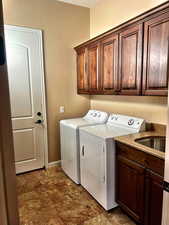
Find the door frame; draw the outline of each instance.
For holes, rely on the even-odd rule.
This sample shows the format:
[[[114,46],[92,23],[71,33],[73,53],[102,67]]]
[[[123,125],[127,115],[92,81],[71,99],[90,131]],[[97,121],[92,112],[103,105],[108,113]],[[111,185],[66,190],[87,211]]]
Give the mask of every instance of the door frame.
[[[16,178],[14,158],[13,140],[12,135],[12,127],[11,118],[10,105],[9,90],[7,68],[5,56],[5,50],[4,29],[3,14],[2,5],[2,1],[0,1],[0,35],[1,41],[0,52],[2,56],[0,66],[0,103],[3,107],[0,111],[0,200],[1,198],[0,205],[0,212],[1,210],[0,219],[0,224],[7,225],[19,225],[19,219],[17,199],[16,184]]]
[[[167,118],[168,122],[167,120],[167,127],[166,140],[166,144],[165,161],[165,166],[164,181],[165,179],[168,183],[169,181],[169,95],[168,98],[168,107],[167,114],[168,112]],[[163,193],[163,201],[162,218],[162,225],[168,225],[169,223],[169,213],[168,215],[169,207],[169,193],[165,191]],[[169,89],[168,90],[169,92]]]
[[[26,32],[34,32],[37,34],[38,38],[38,40],[40,48],[40,54],[41,56],[39,60],[40,60],[41,68],[42,84],[41,82],[42,96],[42,111],[43,117],[44,123],[43,121],[44,139],[44,165],[46,170],[49,166],[48,157],[48,131],[47,116],[46,99],[46,95],[45,74],[44,59],[44,55],[43,38],[43,31],[39,29],[36,29],[27,27],[17,26],[5,24],[4,27],[4,29],[7,29]]]
[[[0,200],[1,198],[0,205],[0,213],[1,211],[0,224],[8,225],[7,224],[7,207],[5,199],[5,186],[3,181],[4,181],[3,167],[2,160],[2,156],[0,151]]]

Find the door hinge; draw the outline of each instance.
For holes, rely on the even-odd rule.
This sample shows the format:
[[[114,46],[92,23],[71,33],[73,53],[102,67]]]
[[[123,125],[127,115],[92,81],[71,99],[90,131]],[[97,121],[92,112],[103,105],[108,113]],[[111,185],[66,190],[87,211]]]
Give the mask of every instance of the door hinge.
[[[169,191],[169,183],[165,181],[163,183],[163,190],[167,191],[168,193]]]

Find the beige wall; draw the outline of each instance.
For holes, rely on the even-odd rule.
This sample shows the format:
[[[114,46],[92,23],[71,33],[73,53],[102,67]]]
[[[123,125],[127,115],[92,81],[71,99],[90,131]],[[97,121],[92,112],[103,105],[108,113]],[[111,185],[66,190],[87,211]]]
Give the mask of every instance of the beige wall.
[[[72,117],[84,114],[89,108],[89,101],[88,97],[80,96],[76,94],[76,72],[75,53],[72,47],[90,38],[89,37],[90,31],[90,20],[89,9],[58,2],[55,0],[4,0],[4,15],[5,23],[13,25],[23,26],[41,29],[44,31],[44,44],[45,66],[47,97],[47,103],[49,139],[49,162],[60,159],[59,142],[59,130],[58,123],[61,118]],[[65,106],[65,113],[60,115],[59,111],[59,106]]]
[[[154,122],[166,124],[167,118],[167,98],[163,97],[141,97],[143,96],[138,97],[120,96],[91,96],[91,108],[96,109],[100,109],[112,112],[121,113],[142,117],[149,121]],[[138,15],[143,12],[164,2],[164,0],[119,0],[105,0],[99,2],[95,7],[91,9],[90,14],[90,36],[93,37],[106,31],[124,22],[129,19]]]
[[[103,0],[105,1],[100,1],[96,6],[90,10],[90,36],[93,37],[98,35],[122,23],[158,5],[166,1],[167,0]]]
[[[167,123],[167,98],[163,97],[151,97],[145,96],[147,97],[139,96],[92,96],[91,99],[91,108],[95,109],[99,109],[114,113],[118,113],[141,117],[145,118],[147,121],[165,124]]]

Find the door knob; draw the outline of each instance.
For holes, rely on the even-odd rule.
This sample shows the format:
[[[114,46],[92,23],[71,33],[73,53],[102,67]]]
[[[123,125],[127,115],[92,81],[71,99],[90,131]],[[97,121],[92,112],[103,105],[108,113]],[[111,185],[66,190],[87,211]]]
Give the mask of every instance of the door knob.
[[[44,121],[41,120],[38,120],[34,123],[39,124],[40,124]]]
[[[37,112],[37,116],[42,116],[42,113],[41,112]]]

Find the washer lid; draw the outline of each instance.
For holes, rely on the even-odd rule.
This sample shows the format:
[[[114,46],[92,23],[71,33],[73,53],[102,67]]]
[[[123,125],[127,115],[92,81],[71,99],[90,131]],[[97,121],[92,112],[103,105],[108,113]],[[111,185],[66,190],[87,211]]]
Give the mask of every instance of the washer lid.
[[[108,119],[108,113],[100,111],[94,110],[89,110],[87,114],[82,118],[75,118],[71,119],[61,120],[60,123],[70,127],[76,128],[79,127],[91,125],[100,124],[106,123]]]
[[[115,125],[110,126],[110,125],[103,124],[101,125],[86,127],[84,127],[80,128],[80,133],[83,132],[87,133],[94,136],[106,139],[109,138],[111,138],[119,136],[127,135],[132,133],[136,133],[136,130],[134,129],[130,129],[123,127],[119,127]]]
[[[75,118],[73,119],[69,119],[60,121],[60,124],[62,124],[66,126],[73,127],[71,128],[76,128],[80,127],[93,125],[98,124],[94,121],[87,120],[83,118]]]

